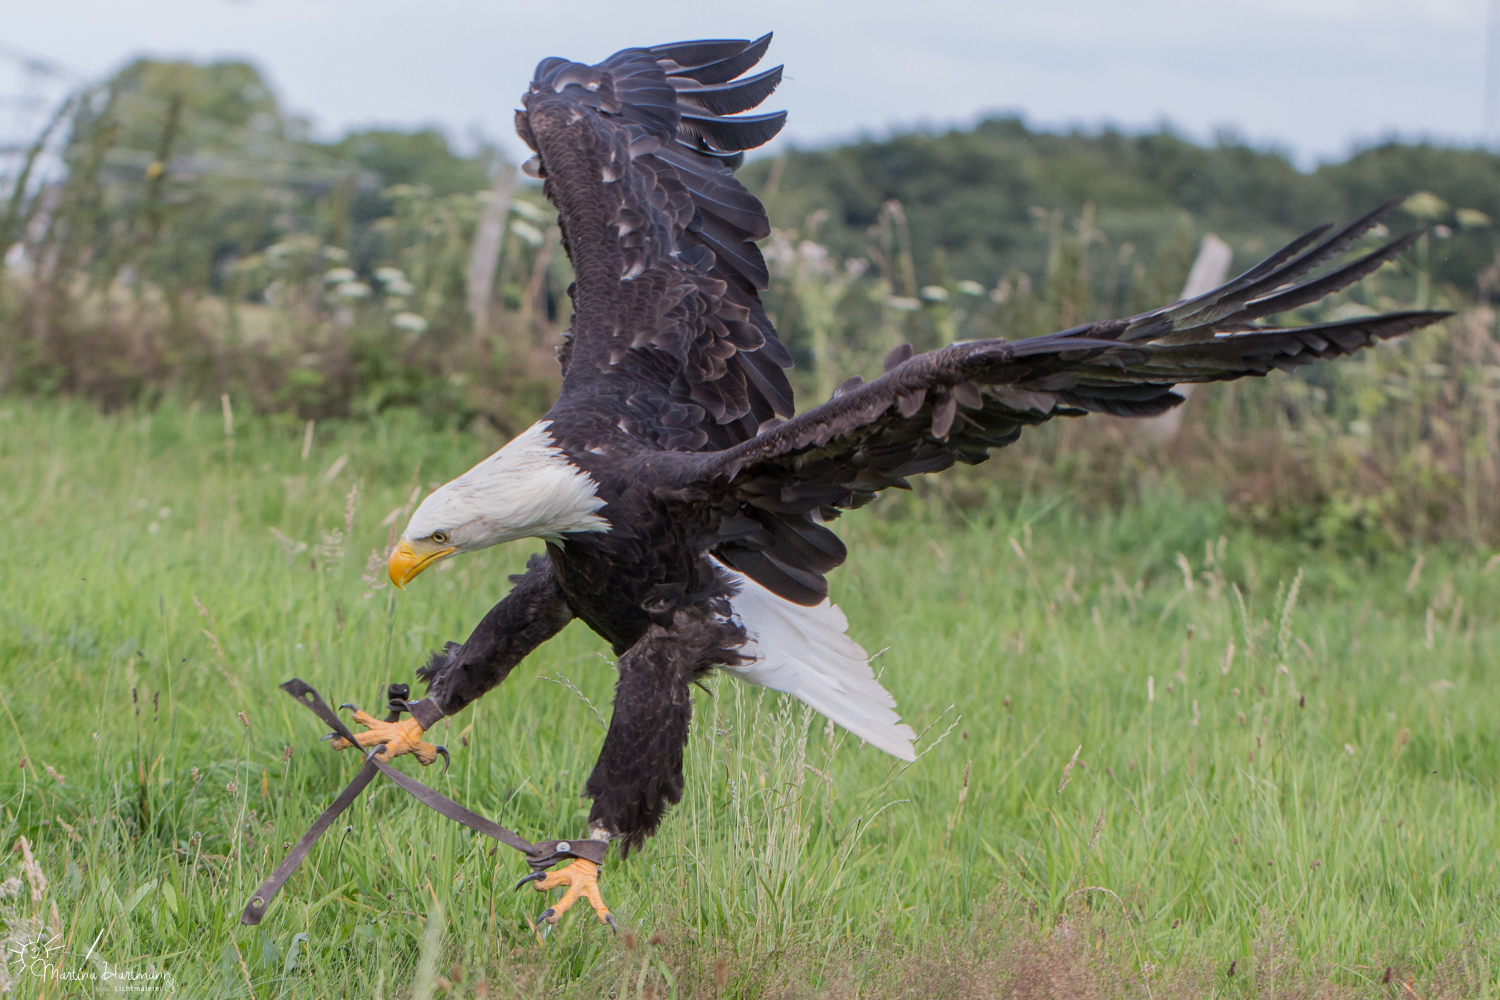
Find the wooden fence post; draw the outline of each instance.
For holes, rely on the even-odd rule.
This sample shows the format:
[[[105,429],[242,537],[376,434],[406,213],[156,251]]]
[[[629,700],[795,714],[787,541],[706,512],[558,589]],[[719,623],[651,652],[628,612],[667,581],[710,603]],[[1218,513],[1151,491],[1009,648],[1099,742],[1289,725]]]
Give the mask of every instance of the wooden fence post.
[[[1206,293],[1224,282],[1228,274],[1232,257],[1232,247],[1210,232],[1204,236],[1198,253],[1181,294],[1181,299],[1186,300]],[[1168,442],[1178,434],[1187,405],[1187,401],[1158,416],[1131,422],[1143,438],[1159,442]],[[1176,391],[1187,399],[1195,387],[1190,383],[1176,386]]]
[[[466,274],[467,305],[473,319],[475,341],[480,342],[488,329],[490,307],[493,299],[493,282],[503,240],[516,174],[515,166],[507,163],[502,165],[496,176],[491,192],[491,199],[484,206],[478,225]]]

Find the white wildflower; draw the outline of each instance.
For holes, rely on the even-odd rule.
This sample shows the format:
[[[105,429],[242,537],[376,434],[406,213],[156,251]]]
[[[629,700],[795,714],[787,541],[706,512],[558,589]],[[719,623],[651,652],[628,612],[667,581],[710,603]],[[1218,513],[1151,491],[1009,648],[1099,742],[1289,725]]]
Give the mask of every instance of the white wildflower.
[[[512,220],[510,231],[533,247],[540,247],[544,241],[544,233],[535,226],[521,219]]]
[[[1456,211],[1456,218],[1461,228],[1481,228],[1489,226],[1491,222],[1490,217],[1485,213],[1479,210],[1471,208],[1461,208]]]
[[[1443,216],[1448,210],[1448,204],[1438,196],[1429,191],[1419,191],[1405,199],[1401,206],[1404,211],[1421,219],[1433,219]]]
[[[392,324],[399,329],[418,334],[425,332],[429,326],[428,320],[415,313],[406,311],[396,314],[392,319]]]
[[[820,262],[826,259],[828,255],[827,248],[811,240],[803,240],[798,246],[796,251],[799,257],[808,262]]]
[[[521,199],[517,199],[511,202],[511,211],[528,219],[539,222],[546,219],[547,213],[535,204]]]
[[[384,291],[388,296],[403,297],[411,295],[414,290],[414,286],[399,268],[386,266],[375,269],[374,277],[382,284]]]

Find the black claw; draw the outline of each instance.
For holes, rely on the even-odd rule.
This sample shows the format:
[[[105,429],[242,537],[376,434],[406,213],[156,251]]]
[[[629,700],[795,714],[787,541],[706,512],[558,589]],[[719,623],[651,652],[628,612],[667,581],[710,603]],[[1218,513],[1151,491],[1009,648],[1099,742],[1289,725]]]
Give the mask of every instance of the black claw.
[[[545,872],[534,872],[522,878],[515,886],[515,890],[518,890],[527,883],[544,879],[548,873]]]
[[[450,766],[450,759],[449,752],[445,746],[438,745],[434,748],[437,753],[441,755],[444,761],[444,769],[443,774],[446,775]]]
[[[348,709],[358,711],[358,708],[355,704],[346,702],[339,705],[339,710]]]
[[[612,913],[607,912],[604,916],[604,920],[610,927],[613,933],[617,934],[619,933],[616,921]]]
[[[537,923],[547,925],[556,917],[556,913],[555,908],[550,907],[538,917]]]
[[[339,734],[335,733],[329,733],[322,737],[320,741],[329,741],[339,737]]]

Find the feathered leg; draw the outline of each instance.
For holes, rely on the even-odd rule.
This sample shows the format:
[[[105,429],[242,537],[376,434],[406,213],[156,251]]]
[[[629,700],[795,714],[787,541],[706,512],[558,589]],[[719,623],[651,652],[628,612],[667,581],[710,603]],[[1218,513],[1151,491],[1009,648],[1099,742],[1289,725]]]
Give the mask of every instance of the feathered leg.
[[[358,711],[354,720],[370,728],[355,735],[362,747],[385,744],[385,760],[413,752],[424,766],[434,761],[438,750],[419,739],[439,718],[456,713],[501,682],[522,659],[569,623],[574,615],[554,575],[549,558],[541,553],[530,558],[526,573],[511,577],[514,589],[487,614],[464,644],[451,643],[417,674],[429,685],[429,697],[406,705],[413,718],[389,724]],[[335,750],[350,746],[341,738],[332,739]]]
[[[418,674],[428,685],[430,699],[438,705],[444,715],[453,715],[503,681],[515,666],[540,645],[556,634],[575,617],[555,576],[549,556],[539,553],[529,558],[526,573],[509,577],[514,589],[487,614],[462,646],[452,643]]]
[[[586,793],[595,800],[589,819],[591,836],[606,835],[620,841],[622,854],[638,846],[655,831],[670,805],[680,801],[684,788],[683,759],[692,711],[691,684],[696,676],[716,665],[739,663],[736,650],[746,638],[742,628],[706,608],[675,612],[669,626],[654,625],[617,661],[618,678],[613,715],[599,759],[586,785]],[[597,889],[598,865],[577,859],[566,868],[532,883],[538,891],[566,885],[569,891],[543,914],[543,919],[554,924],[579,898],[587,898],[602,922],[614,923]]]

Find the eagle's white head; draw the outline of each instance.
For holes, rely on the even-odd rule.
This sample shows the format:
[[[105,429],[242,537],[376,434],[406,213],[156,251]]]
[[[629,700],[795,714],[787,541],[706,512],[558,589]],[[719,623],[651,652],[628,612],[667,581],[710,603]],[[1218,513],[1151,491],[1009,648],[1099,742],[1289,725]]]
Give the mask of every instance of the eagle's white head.
[[[456,552],[469,552],[516,539],[533,537],[556,540],[569,533],[608,531],[611,525],[596,513],[606,502],[597,496],[597,484],[585,471],[574,465],[556,445],[548,431],[549,421],[538,422],[467,472],[431,493],[418,507],[388,562],[390,580],[400,589],[430,565]]]

